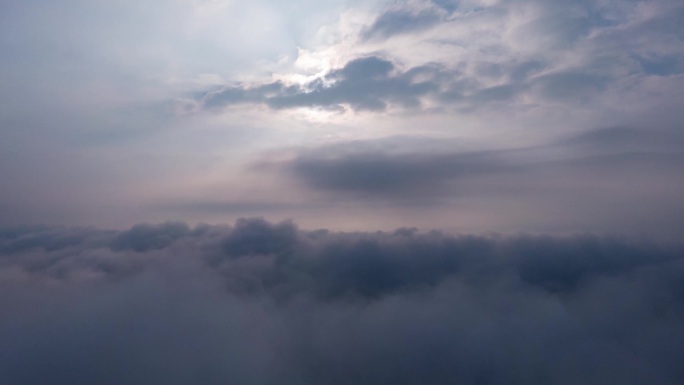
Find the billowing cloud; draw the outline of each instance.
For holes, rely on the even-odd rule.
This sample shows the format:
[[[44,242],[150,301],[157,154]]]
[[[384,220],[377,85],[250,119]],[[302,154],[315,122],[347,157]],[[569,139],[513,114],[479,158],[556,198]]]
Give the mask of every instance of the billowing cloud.
[[[140,252],[155,249],[162,249],[168,246],[177,239],[188,235],[190,230],[186,224],[182,223],[167,223],[159,226],[153,226],[146,224],[140,224],[133,227],[129,230],[121,233],[116,237],[112,243],[113,250],[134,250]]]
[[[488,237],[460,236],[402,228],[393,232],[355,233],[299,230],[293,222],[270,223],[261,219],[243,219],[231,226],[138,225],[124,232],[61,228],[19,228],[0,232],[0,341],[0,381],[8,384],[81,383],[178,384],[195,383],[294,384],[455,383],[596,383],[617,379],[626,384],[679,384],[684,378],[680,365],[684,308],[684,262],[681,246],[585,235],[560,238],[541,236]]]

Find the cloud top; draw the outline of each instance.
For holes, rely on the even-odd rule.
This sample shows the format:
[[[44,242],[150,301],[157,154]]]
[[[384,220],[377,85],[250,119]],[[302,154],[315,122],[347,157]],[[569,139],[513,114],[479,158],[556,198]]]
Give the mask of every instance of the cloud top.
[[[28,228],[3,231],[0,235],[0,302],[4,315],[0,321],[0,380],[5,383],[38,384],[49,382],[76,382],[149,384],[222,383],[332,384],[393,382],[405,385],[423,381],[436,384],[465,383],[596,383],[615,378],[626,384],[649,382],[676,384],[684,378],[680,367],[684,305],[684,255],[680,246],[585,235],[563,238],[540,236],[491,237],[457,236],[404,228],[392,232],[344,233],[299,230],[293,222],[272,223],[256,218],[239,220],[234,226],[139,225],[121,232],[90,229]]]

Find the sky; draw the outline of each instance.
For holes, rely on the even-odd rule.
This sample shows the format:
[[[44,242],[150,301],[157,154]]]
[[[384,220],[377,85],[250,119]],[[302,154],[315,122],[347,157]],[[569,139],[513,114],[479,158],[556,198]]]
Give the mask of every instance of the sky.
[[[146,0],[0,0],[0,385],[88,384],[111,385],[340,385],[683,384],[684,376],[684,14],[682,0]]]
[[[319,1],[154,0],[109,2],[69,0],[59,2],[6,0],[0,7],[0,195],[0,225],[40,224],[124,229],[141,222],[230,223],[241,217],[263,217],[275,220],[293,219],[307,229],[388,230],[403,226],[471,233],[501,232],[568,233],[585,231],[675,238],[684,228],[684,134],[681,127],[684,97],[684,5],[679,1],[585,0],[572,2],[547,0]]]

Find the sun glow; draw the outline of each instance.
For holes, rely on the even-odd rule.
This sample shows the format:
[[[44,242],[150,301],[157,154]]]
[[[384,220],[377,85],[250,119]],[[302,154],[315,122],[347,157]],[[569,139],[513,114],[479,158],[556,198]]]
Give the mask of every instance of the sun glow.
[[[296,118],[314,123],[325,123],[339,120],[345,112],[347,110],[341,109],[337,110],[320,108],[298,108],[292,110],[292,115]]]

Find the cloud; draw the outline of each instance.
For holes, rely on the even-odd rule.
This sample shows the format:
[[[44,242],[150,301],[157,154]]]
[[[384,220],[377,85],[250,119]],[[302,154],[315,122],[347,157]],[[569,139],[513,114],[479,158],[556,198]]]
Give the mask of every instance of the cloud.
[[[434,26],[443,20],[446,15],[440,8],[423,6],[417,9],[401,8],[390,9],[384,12],[377,17],[374,22],[361,33],[361,38],[365,40],[380,39],[386,39],[395,35],[419,32]]]
[[[67,249],[71,247],[79,247],[85,244],[94,245],[106,243],[110,236],[107,232],[97,231],[91,229],[81,228],[55,228],[47,226],[24,226],[0,230],[0,252],[7,254],[21,253],[33,249],[40,248],[49,252]]]
[[[358,111],[415,111],[419,109],[461,114],[504,109],[513,113],[527,110],[531,107],[546,106],[574,111],[581,109],[601,110],[606,104],[617,110],[631,111],[623,99],[612,100],[612,96],[645,86],[641,82],[650,77],[678,77],[684,52],[679,43],[683,28],[672,20],[684,12],[681,6],[669,1],[641,2],[550,2],[528,0],[511,2],[400,1],[379,11],[372,22],[345,33],[344,41],[318,52],[319,57],[364,69],[347,74],[344,67],[334,69],[304,84],[288,85],[278,82],[263,83],[250,82],[226,86],[223,90],[207,92],[201,104],[207,109],[242,103],[264,104],[274,109],[304,107],[340,110],[347,108]],[[381,64],[385,70],[371,77],[373,67]],[[291,78],[296,74],[290,73],[278,77]],[[415,70],[423,75],[410,75]]]
[[[330,109],[343,111],[347,108],[357,111],[383,112],[390,107],[402,110],[416,110],[432,108],[436,106],[477,109],[512,101],[520,95],[534,89],[544,97],[565,100],[587,96],[588,92],[598,86],[597,77],[579,73],[567,73],[549,74],[532,80],[531,75],[543,68],[543,64],[536,62],[513,63],[505,66],[487,62],[476,63],[476,74],[468,74],[433,63],[412,67],[402,71],[393,61],[377,56],[355,58],[344,65],[302,85],[286,85],[280,81],[265,84],[228,86],[216,91],[210,91],[201,97],[200,104],[204,109],[213,109],[242,104],[262,104],[276,110],[302,107]],[[491,78],[510,79],[502,83],[491,85]]]
[[[179,238],[186,236],[190,231],[189,227],[183,223],[167,223],[165,224],[156,226],[147,224],[139,224],[126,231],[119,234],[112,242],[112,248],[115,250],[133,250],[141,252],[149,250],[160,249],[165,248]]]
[[[267,159],[257,164],[260,170],[274,171],[296,179],[313,189],[333,193],[350,194],[358,198],[408,199],[412,198],[426,203],[433,197],[466,194],[480,194],[492,189],[518,190],[517,185],[533,185],[539,183],[540,172],[549,183],[554,180],[573,179],[575,183],[582,184],[581,176],[587,177],[601,170],[619,170],[624,173],[636,168],[653,169],[654,174],[667,173],[684,165],[681,149],[684,138],[679,129],[620,127],[611,127],[590,130],[551,142],[519,148],[503,148],[477,151],[453,149],[459,142],[417,137],[400,137],[360,141],[341,142],[331,145],[299,149],[293,158],[275,161]],[[508,90],[490,90],[505,98]],[[490,187],[472,188],[486,180]]]
[[[321,148],[302,153],[290,163],[285,165],[287,170],[313,188],[336,192],[347,192],[389,197],[423,197],[438,194],[453,184],[466,183],[469,178],[511,171],[515,166],[497,159],[495,154],[486,152],[476,153],[404,153],[353,151],[346,151],[354,148],[357,144],[353,142],[327,148]]]
[[[143,225],[119,232],[91,229],[27,228],[4,231],[0,237],[4,250],[0,256],[0,338],[0,380],[4,383],[32,384],[78,382],[148,384],[222,383],[269,384],[327,383],[331,384],[388,382],[408,384],[424,381],[437,384],[466,383],[597,383],[613,378],[630,385],[647,382],[678,384],[684,377],[680,367],[684,305],[684,263],[681,244],[665,244],[588,235],[559,238],[544,236],[457,236],[404,228],[393,232],[349,233],[299,230],[292,222],[270,223],[261,219],[242,219],[233,226],[195,226],[152,248],[123,249],[111,241],[146,231],[153,240],[176,225]],[[43,235],[47,230],[55,236],[80,234],[80,241],[55,250]],[[12,244],[34,238],[33,248],[11,248]]]
[[[202,99],[202,104],[206,109],[244,103],[263,103],[274,109],[280,109],[300,107],[319,107],[329,109],[339,109],[346,105],[355,110],[381,111],[386,109],[389,103],[396,103],[405,107],[420,107],[420,97],[436,90],[438,85],[427,80],[423,81],[416,80],[416,74],[422,70],[435,74],[436,70],[429,68],[417,68],[404,72],[399,71],[391,61],[375,56],[353,59],[343,67],[329,72],[323,76],[300,86],[286,86],[280,81],[254,87],[233,86],[206,94]]]
[[[262,104],[276,110],[302,107],[330,109],[343,111],[347,108],[357,111],[383,112],[390,107],[402,110],[416,110],[432,108],[436,106],[477,109],[514,100],[519,95],[535,87],[546,97],[569,99],[587,95],[585,89],[595,88],[595,78],[588,75],[569,73],[559,73],[532,80],[528,76],[544,66],[538,62],[515,63],[507,66],[484,62],[477,64],[477,75],[470,75],[433,63],[412,67],[402,71],[393,61],[377,56],[355,58],[344,65],[302,85],[286,85],[280,81],[258,85],[249,84],[225,87],[219,90],[206,93],[199,102],[202,108],[210,110],[238,104]],[[487,78],[499,78],[509,77],[511,81],[489,86]]]
[[[224,244],[224,248],[228,255],[236,257],[259,255],[271,255],[282,254],[290,252],[297,240],[297,228],[292,222],[285,222],[273,225],[262,219],[239,219],[231,234],[227,238]]]
[[[582,72],[563,72],[544,75],[535,79],[533,86],[538,88],[540,95],[553,100],[570,101],[592,100],[595,95],[597,95],[608,82],[607,78]]]
[[[591,154],[639,153],[652,155],[656,158],[658,154],[667,154],[672,155],[681,154],[681,149],[684,144],[684,132],[675,127],[669,128],[656,127],[642,128],[623,126],[616,126],[599,129],[589,130],[585,132],[560,141],[557,145],[561,147],[571,147],[576,153]]]
[[[684,192],[684,179],[679,171],[684,167],[684,155],[681,150],[684,139],[678,127],[663,128],[617,127],[585,130],[556,140],[544,141],[528,146],[506,145],[475,151],[465,141],[415,136],[350,141],[307,147],[281,149],[287,156],[274,157],[266,153],[250,164],[247,170],[288,185],[303,198],[296,201],[302,211],[326,213],[323,217],[351,220],[360,216],[369,221],[376,216],[408,218],[379,227],[394,226],[407,221],[429,226],[432,219],[445,216],[448,223],[457,223],[457,230],[478,232],[490,230],[494,221],[497,231],[603,231],[622,234],[642,234],[675,239],[684,227],[682,206],[677,198]],[[479,220],[486,221],[486,225],[470,227]],[[313,225],[325,225],[326,219]]]

